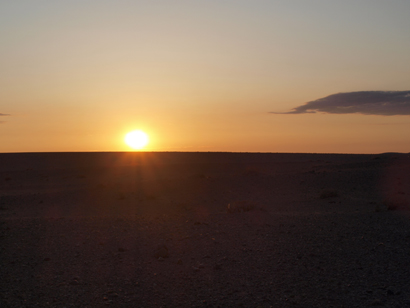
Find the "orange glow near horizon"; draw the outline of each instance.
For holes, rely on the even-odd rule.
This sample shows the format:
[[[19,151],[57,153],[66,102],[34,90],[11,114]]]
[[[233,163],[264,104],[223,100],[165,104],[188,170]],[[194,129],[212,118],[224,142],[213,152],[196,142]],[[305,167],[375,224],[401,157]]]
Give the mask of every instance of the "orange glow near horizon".
[[[35,152],[174,152],[256,152],[309,153],[357,153],[410,152],[410,115],[409,108],[410,46],[408,38],[410,1],[397,1],[394,6],[388,1],[378,1],[369,15],[367,1],[335,1],[325,6],[319,1],[260,1],[170,1],[123,1],[121,5],[114,1],[58,1],[0,1],[0,85],[1,93],[0,116],[0,153]],[[149,136],[131,137],[123,138],[133,130],[142,130]]]

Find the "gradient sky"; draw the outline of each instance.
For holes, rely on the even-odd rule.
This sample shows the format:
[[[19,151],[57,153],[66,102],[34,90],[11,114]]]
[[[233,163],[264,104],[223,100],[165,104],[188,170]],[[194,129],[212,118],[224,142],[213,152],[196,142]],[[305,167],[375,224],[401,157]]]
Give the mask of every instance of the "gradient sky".
[[[151,141],[146,150],[163,151],[317,152],[350,153],[410,152],[410,94],[384,91],[410,91],[410,0],[281,1],[241,0],[138,1],[74,0],[0,0],[0,152],[97,151],[119,151],[130,150],[123,140],[127,132],[138,128],[149,134]]]

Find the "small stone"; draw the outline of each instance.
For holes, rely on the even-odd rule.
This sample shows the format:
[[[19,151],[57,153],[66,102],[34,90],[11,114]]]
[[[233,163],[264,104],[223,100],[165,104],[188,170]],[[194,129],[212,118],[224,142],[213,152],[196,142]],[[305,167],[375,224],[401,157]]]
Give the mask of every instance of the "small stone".
[[[387,290],[387,295],[391,295],[389,296],[397,294],[401,293],[399,292],[393,287],[388,287]]]
[[[157,258],[161,257],[164,258],[168,258],[169,256],[168,248],[165,245],[161,244],[159,245],[158,245],[154,253],[154,256]]]
[[[378,299],[374,300],[371,304],[371,306],[383,306],[383,304],[381,300]]]
[[[119,250],[117,251],[121,252],[125,252],[127,250],[121,247],[117,249]]]
[[[178,265],[181,265],[183,263],[181,259],[178,259],[177,262]]]

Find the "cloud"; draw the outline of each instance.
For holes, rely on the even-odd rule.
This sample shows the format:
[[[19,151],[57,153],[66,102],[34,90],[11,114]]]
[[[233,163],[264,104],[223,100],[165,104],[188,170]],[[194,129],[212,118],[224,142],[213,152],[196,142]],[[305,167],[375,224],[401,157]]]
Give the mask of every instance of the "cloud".
[[[10,116],[10,114],[6,114],[0,113],[0,116]],[[1,124],[5,123],[5,121],[0,121],[0,125]]]
[[[339,93],[315,100],[294,108],[288,112],[270,112],[276,114],[298,114],[322,112],[333,114],[350,114],[354,113],[368,115],[381,115],[385,116],[400,115],[410,115],[410,91],[362,91],[360,92],[355,92]]]

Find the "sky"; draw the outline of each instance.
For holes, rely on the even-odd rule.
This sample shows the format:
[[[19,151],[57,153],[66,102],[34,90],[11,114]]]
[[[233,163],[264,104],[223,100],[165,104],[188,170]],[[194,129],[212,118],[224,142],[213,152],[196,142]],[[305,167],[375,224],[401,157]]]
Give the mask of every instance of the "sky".
[[[410,0],[288,0],[284,1],[266,0],[165,0],[161,1],[99,0],[0,0],[0,152],[132,151],[124,142],[124,136],[132,130],[144,130],[149,136],[150,142],[144,151],[202,151],[348,153],[410,152]]]

